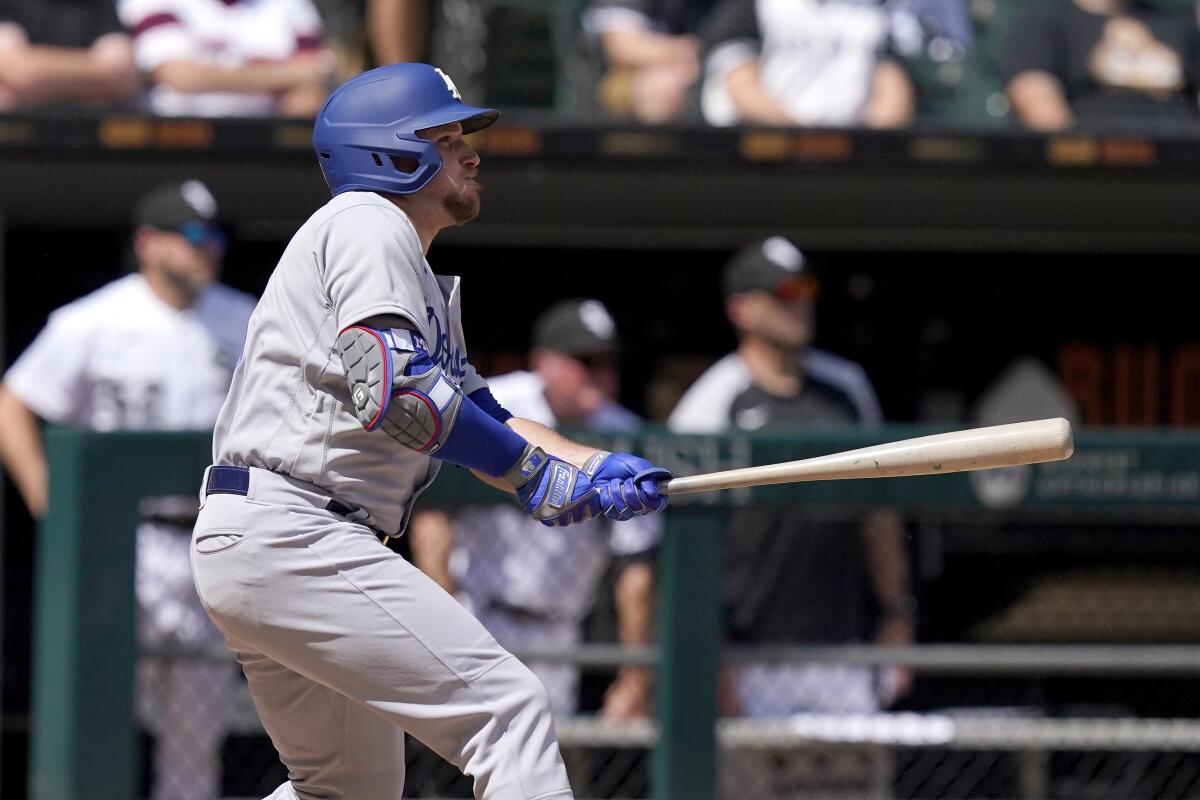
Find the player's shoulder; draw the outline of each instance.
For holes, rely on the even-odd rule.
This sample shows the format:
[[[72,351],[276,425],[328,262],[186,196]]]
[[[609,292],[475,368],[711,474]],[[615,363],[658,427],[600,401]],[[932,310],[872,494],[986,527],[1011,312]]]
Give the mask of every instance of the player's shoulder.
[[[679,432],[718,432],[729,425],[729,409],[736,397],[752,385],[750,372],[744,361],[735,351],[720,359],[706,370],[685,392],[667,420],[668,427]]]
[[[330,241],[353,242],[359,246],[373,242],[397,246],[416,255],[421,253],[420,240],[408,215],[394,204],[377,193],[365,191],[354,191],[337,194],[312,215],[301,230],[307,230],[318,242],[325,243]]]
[[[864,368],[857,362],[821,349],[808,347],[800,358],[805,373],[818,380],[844,390],[854,390],[864,385],[870,387],[871,383]]]
[[[204,301],[219,313],[248,317],[253,311],[257,304],[257,300],[251,295],[222,283],[214,283],[208,287],[204,294]]]
[[[866,371],[861,364],[830,352],[810,347],[801,356],[801,365],[809,379],[846,398],[854,408],[861,423],[876,424],[882,421],[882,415],[875,391]]]
[[[411,226],[407,216],[400,208],[377,193],[368,191],[351,191],[335,195],[310,218],[310,222],[321,229],[335,224],[339,226],[362,225],[373,230],[380,230],[379,225],[381,221]]]
[[[48,326],[70,329],[74,331],[81,331],[100,325],[111,325],[113,321],[127,315],[144,304],[148,291],[143,278],[135,273],[123,277],[102,286],[83,296],[60,307],[50,314]]]
[[[515,371],[487,378],[488,388],[497,401],[506,407],[527,405],[529,401],[540,396],[543,390],[543,384],[539,376],[532,372],[521,370]]]
[[[616,402],[608,402],[599,407],[588,420],[589,427],[601,432],[622,433],[635,432],[644,425],[644,420],[633,411]]]

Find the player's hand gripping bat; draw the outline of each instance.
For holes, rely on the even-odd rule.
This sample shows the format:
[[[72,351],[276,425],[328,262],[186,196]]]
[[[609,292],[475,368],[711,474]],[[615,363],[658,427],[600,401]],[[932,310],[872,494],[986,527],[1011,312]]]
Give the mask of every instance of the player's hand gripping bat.
[[[676,478],[659,483],[659,491],[670,495],[772,484],[841,479],[916,476],[1015,466],[1066,459],[1074,452],[1070,422],[1061,417],[945,433],[897,441],[809,459]]]

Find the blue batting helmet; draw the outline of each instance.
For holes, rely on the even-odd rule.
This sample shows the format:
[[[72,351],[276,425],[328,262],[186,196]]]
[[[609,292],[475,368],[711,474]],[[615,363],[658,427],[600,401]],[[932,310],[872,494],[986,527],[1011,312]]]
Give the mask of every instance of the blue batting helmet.
[[[364,190],[400,194],[414,194],[430,182],[441,168],[441,158],[434,145],[416,135],[418,131],[460,121],[466,134],[489,126],[500,116],[496,110],[465,105],[451,79],[439,69],[428,64],[406,63],[381,67],[359,74],[333,91],[315,120],[313,142],[324,177],[334,195],[347,191]]]

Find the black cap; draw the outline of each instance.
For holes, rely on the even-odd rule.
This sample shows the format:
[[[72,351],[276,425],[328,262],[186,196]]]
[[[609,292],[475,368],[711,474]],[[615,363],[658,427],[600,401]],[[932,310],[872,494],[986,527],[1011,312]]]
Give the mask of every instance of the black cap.
[[[606,307],[597,299],[572,299],[559,302],[543,312],[534,322],[532,345],[578,357],[614,352],[620,345],[614,322]]]
[[[208,188],[200,180],[188,180],[183,182],[161,185],[147,192],[137,201],[134,214],[134,226],[149,226],[164,230],[175,230],[190,222],[213,223],[217,216],[217,204]]]
[[[750,243],[737,251],[725,265],[722,275],[722,290],[725,297],[739,293],[761,290],[775,292],[780,286],[800,278],[814,279],[811,267],[802,253],[792,242],[780,235]]]

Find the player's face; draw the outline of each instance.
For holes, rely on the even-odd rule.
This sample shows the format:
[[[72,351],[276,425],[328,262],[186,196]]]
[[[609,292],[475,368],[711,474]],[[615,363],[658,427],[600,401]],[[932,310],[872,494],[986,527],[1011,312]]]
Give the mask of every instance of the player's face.
[[[746,333],[759,336],[777,347],[797,350],[808,345],[813,338],[815,325],[815,303],[813,297],[781,297],[765,291],[754,291],[742,296],[742,307],[739,312],[739,327]]]
[[[604,353],[595,355],[582,357],[579,360],[586,369],[590,383],[598,389],[610,400],[616,400],[619,393],[619,373],[616,355],[612,353]]]
[[[616,399],[619,388],[615,354],[602,354],[578,358],[551,350],[539,349],[532,354],[531,364],[535,372],[542,378],[546,399],[556,417],[564,423],[577,424],[585,422],[605,401]]]
[[[434,143],[442,159],[442,168],[431,183],[432,190],[455,224],[463,224],[475,218],[480,210],[482,186],[477,179],[480,163],[479,156],[463,137],[462,125],[456,122],[420,132],[420,136]]]
[[[812,340],[814,333],[815,309],[812,301],[808,299],[779,299],[772,296],[769,301],[770,311],[764,316],[769,333],[778,345],[798,349],[808,345]]]
[[[142,250],[143,269],[152,271],[185,302],[194,300],[204,288],[217,278],[225,247],[224,238],[219,229],[200,223],[190,223],[177,231],[155,231],[150,234],[146,245]]]

